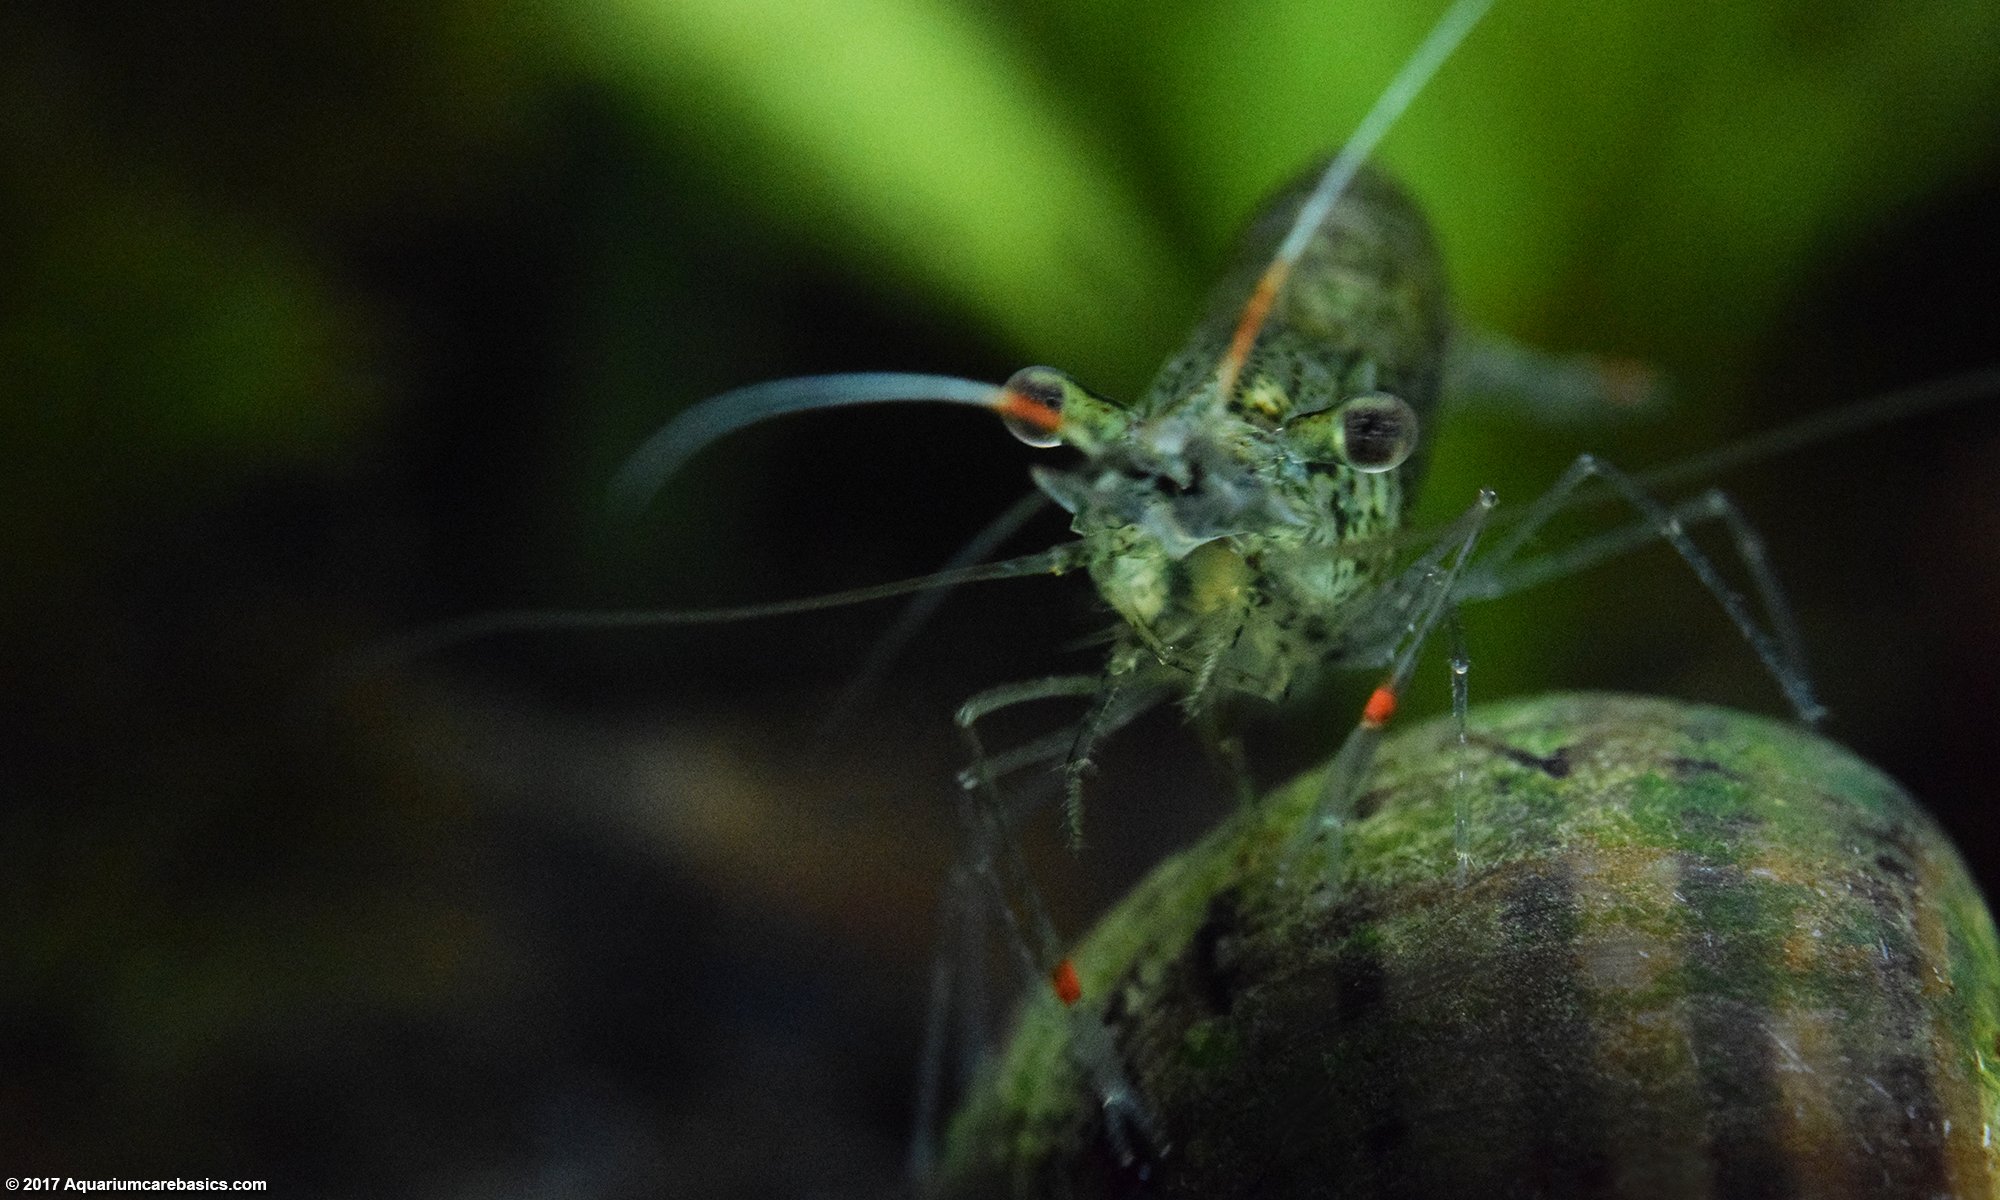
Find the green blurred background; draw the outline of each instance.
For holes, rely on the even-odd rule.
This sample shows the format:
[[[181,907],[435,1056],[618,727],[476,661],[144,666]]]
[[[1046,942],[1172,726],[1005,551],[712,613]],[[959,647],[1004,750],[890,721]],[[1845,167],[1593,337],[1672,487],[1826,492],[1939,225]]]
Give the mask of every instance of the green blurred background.
[[[852,411],[746,433],[702,458],[638,528],[608,527],[599,494],[617,460],[678,406],[731,385],[850,368],[999,377],[1037,360],[1129,396],[1176,343],[1236,229],[1264,193],[1340,141],[1442,5],[1011,0],[600,0],[599,4],[95,5],[26,0],[0,14],[0,648],[7,720],[0,728],[0,1163],[9,1174],[261,1176],[286,1195],[862,1195],[892,1192],[908,1113],[934,893],[949,849],[950,708],[975,688],[1092,660],[1067,646],[1103,623],[1075,580],[995,585],[958,595],[873,702],[831,738],[814,723],[893,614],[884,606],[699,631],[499,639],[356,677],[347,667],[381,637],[484,608],[760,601],[926,572],[1022,490],[1031,453],[970,412]],[[1990,0],[1731,4],[1506,0],[1387,141],[1382,156],[1435,216],[1468,319],[1542,346],[1637,356],[1674,380],[1674,404],[1650,418],[1560,425],[1489,407],[1441,430],[1425,513],[1453,513],[1483,484],[1526,500],[1584,448],[1636,468],[1894,386],[2000,360],[2000,10]],[[1836,735],[1912,786],[1952,828],[1990,888],[2000,865],[1986,828],[2000,648],[2000,422],[1990,400],[1729,476],[1793,592]],[[1468,615],[1475,697],[1612,686],[1779,712],[1779,696],[1681,566],[1659,550]],[[1226,807],[1166,714],[1106,749],[1082,860],[1037,846],[1067,929]],[[1257,735],[1252,751],[1272,779],[1326,751],[1360,688]],[[1441,709],[1440,662],[1412,705]]]

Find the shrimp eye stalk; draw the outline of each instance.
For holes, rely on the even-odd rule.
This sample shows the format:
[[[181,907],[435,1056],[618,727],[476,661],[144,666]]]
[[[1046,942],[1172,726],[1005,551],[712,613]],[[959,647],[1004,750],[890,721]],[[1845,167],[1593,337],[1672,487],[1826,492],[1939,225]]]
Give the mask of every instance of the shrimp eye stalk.
[[[1011,434],[1028,445],[1045,448],[1066,444],[1091,454],[1123,435],[1129,425],[1129,414],[1123,407],[1088,389],[1061,371],[1046,366],[1032,366],[1016,372],[1003,386],[1000,399],[994,405]]]
[[[1417,447],[1418,423],[1414,410],[1400,398],[1384,392],[1373,392],[1353,398],[1333,408],[1300,416],[1285,425],[1286,434],[1310,461],[1338,462],[1363,473],[1383,473],[1402,465]]]

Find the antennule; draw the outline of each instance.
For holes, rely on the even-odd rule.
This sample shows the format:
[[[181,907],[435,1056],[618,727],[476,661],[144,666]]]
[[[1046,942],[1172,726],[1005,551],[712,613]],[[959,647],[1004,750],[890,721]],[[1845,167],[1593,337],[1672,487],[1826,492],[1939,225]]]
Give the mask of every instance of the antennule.
[[[1319,227],[1390,129],[1493,4],[1494,0],[1456,0],[1394,77],[1326,169],[1312,193],[1307,197],[1247,304],[1218,369],[1219,393],[1226,396],[1232,391],[1262,327],[1292,268]]]
[[[1083,564],[1081,543],[1069,542],[1036,553],[995,562],[953,568],[918,577],[797,599],[708,609],[507,610],[482,613],[435,623],[378,642],[345,664],[344,676],[360,677],[446,649],[500,635],[579,631],[621,630],[730,623],[814,612],[929,590],[950,588],[971,583],[1045,575],[1062,575]]]
[[[861,373],[804,377],[761,383],[718,394],[686,409],[651,436],[622,464],[610,487],[610,505],[616,515],[630,519],[645,509],[663,485],[692,457],[713,442],[740,429],[774,417],[811,410],[865,404],[929,401],[975,405],[1002,412],[1007,393],[1002,387],[955,377],[898,373]]]

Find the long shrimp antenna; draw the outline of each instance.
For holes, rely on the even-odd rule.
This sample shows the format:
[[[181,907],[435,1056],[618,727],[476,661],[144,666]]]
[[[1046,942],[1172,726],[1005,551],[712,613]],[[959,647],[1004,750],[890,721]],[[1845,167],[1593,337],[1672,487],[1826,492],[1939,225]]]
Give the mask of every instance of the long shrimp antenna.
[[[624,462],[611,483],[609,501],[615,516],[632,518],[644,510],[668,480],[696,453],[732,432],[775,417],[813,410],[874,403],[939,402],[979,406],[1004,416],[1014,414],[1024,399],[1005,386],[946,376],[897,373],[862,373],[803,377],[761,383],[725,392],[690,406],[657,431]]]
[[[2000,366],[1988,366],[1930,380],[1871,397],[1748,436],[1728,445],[1673,460],[1633,473],[1633,482],[1648,492],[1657,492],[1785,455],[1864,430],[1921,417],[1982,400],[2000,400]],[[1399,546],[1425,541],[1436,534],[1437,526],[1403,528],[1367,544]],[[1616,498],[1599,493],[1577,496],[1558,511],[1575,512],[1614,502]],[[1490,527],[1502,530],[1522,517],[1527,510],[1519,507],[1496,511]]]
[[[1455,0],[1395,76],[1331,162],[1306,200],[1246,303],[1217,372],[1218,395],[1226,396],[1233,390],[1267,317],[1290,273],[1316,231],[1390,129],[1489,10],[1495,0]]]
[[[1080,543],[1066,543],[1035,554],[810,597],[740,606],[697,609],[507,610],[477,614],[425,626],[375,644],[349,665],[348,674],[360,676],[460,645],[501,635],[571,631],[598,631],[730,623],[818,611],[918,592],[985,581],[1067,573],[1081,563]]]
[[[1876,426],[1915,418],[1928,413],[1979,400],[2000,398],[2000,366],[1988,366],[1916,384],[1811,416],[1707,452],[1699,453],[1640,473],[1634,480],[1652,491],[1712,475]]]

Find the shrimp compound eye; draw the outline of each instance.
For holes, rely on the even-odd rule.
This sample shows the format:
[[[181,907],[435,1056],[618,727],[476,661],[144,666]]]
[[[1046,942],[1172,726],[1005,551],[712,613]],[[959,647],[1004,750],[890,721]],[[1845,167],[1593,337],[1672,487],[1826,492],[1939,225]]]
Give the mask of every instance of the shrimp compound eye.
[[[1082,386],[1068,375],[1051,367],[1037,366],[1018,371],[1007,381],[993,405],[1010,431],[1022,442],[1042,448],[1065,444],[1092,456],[1123,437],[1129,428],[1132,415],[1124,407]]]
[[[1314,459],[1334,459],[1362,473],[1378,473],[1392,470],[1405,462],[1416,447],[1418,434],[1417,413],[1405,402],[1392,394],[1377,392],[1355,397],[1334,408],[1300,417],[1287,424],[1287,431]]]
[[[1065,399],[1072,383],[1064,374],[1050,367],[1035,366],[1019,370],[1006,382],[999,410],[1006,428],[1019,440],[1038,449],[1060,445]]]
[[[1342,459],[1356,470],[1368,473],[1387,471],[1401,465],[1412,454],[1417,442],[1417,415],[1400,397],[1378,392],[1351,399],[1335,410],[1337,433],[1336,449]]]

